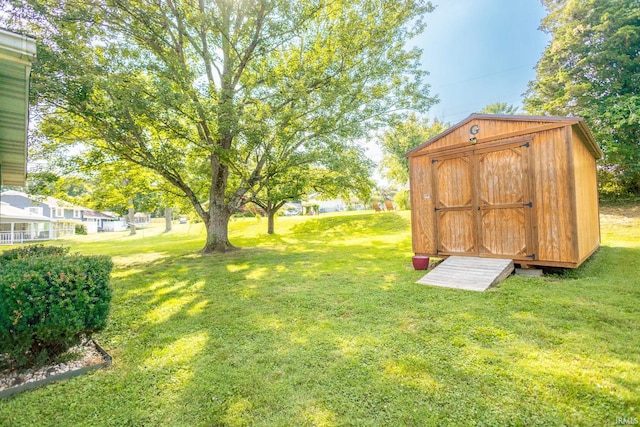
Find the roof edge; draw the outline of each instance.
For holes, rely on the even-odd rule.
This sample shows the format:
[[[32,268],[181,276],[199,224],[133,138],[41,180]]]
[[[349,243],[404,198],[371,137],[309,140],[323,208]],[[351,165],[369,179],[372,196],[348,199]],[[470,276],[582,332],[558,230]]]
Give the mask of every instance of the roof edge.
[[[36,44],[36,39],[25,34],[18,33],[1,28],[0,29],[0,52],[7,56],[16,58],[16,60],[31,62],[35,61],[37,49]]]
[[[473,120],[480,119],[496,119],[508,121],[536,121],[559,122],[565,122],[573,125],[573,124],[584,123],[584,119],[580,117],[546,116],[511,115],[488,114],[473,113],[466,118],[437,135],[433,137],[404,154],[405,158],[411,157],[411,155],[429,145],[433,142],[453,132]],[[589,142],[594,144],[597,149],[595,139],[591,133],[592,140]],[[581,125],[590,133],[584,124]]]
[[[584,120],[577,123],[578,128],[585,138],[587,147],[592,154],[593,154],[596,159],[600,159],[603,158],[604,154],[602,150],[597,143],[596,139],[594,135],[590,129],[586,124]]]

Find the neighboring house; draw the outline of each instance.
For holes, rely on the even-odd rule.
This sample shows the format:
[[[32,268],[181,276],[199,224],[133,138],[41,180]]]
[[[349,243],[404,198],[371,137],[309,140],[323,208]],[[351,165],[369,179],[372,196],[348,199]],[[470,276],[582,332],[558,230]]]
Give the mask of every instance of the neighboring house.
[[[16,208],[29,212],[30,214],[43,216],[49,219],[51,234],[50,238],[58,238],[67,236],[71,236],[75,234],[75,226],[81,222],[80,208],[69,203],[50,197],[42,197],[30,196],[23,192],[12,190],[8,190],[0,194],[2,201]]]
[[[314,212],[317,213],[342,212],[346,210],[345,204],[341,198],[326,200],[321,199],[321,193],[315,193],[310,195],[309,195],[308,199],[303,202],[302,205],[305,209],[305,214],[308,214],[310,209],[314,206],[318,207],[319,212]]]
[[[15,244],[30,241],[45,240],[56,237],[53,233],[52,224],[50,219],[42,215],[12,206],[4,202],[0,202],[0,244]]]
[[[121,231],[126,229],[126,222],[122,220],[113,214],[100,212],[84,207],[75,205],[70,203],[50,196],[44,197],[33,196],[19,191],[9,190],[1,193],[2,201],[16,208],[21,209],[33,215],[40,215],[49,219],[52,238],[56,238],[75,234],[75,227],[80,224],[84,225],[89,233],[95,233],[101,231]]]
[[[24,186],[26,179],[26,163],[28,116],[29,81],[31,66],[36,56],[36,40],[30,37],[0,29],[0,185]],[[0,244],[12,244],[24,241],[49,238],[50,224],[48,218],[13,207],[3,202],[0,195]]]
[[[48,204],[54,211],[52,218],[63,218],[66,220],[80,221],[86,227],[89,234],[105,231],[122,231],[126,229],[127,223],[116,215],[112,213],[107,213],[80,206],[74,205],[68,202],[49,196],[44,199],[44,203]]]
[[[0,185],[24,186],[26,178],[26,168],[29,80],[31,65],[36,56],[36,40],[30,37],[0,29]]]
[[[87,228],[88,233],[91,233],[103,231],[124,231],[127,227],[127,223],[115,215],[115,214],[86,209],[82,211],[82,219]]]
[[[150,223],[150,215],[146,213],[140,212],[136,212],[134,215],[134,222],[137,227],[147,225]]]

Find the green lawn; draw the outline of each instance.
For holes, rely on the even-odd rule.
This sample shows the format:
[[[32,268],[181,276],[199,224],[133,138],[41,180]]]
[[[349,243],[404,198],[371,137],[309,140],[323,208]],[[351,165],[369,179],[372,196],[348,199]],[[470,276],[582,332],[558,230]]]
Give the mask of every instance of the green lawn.
[[[602,247],[583,267],[566,275],[541,278],[512,277],[484,293],[425,287],[414,283],[424,272],[412,271],[409,213],[353,213],[317,218],[278,218],[275,237],[265,235],[266,220],[244,219],[232,221],[232,242],[245,249],[225,255],[202,256],[195,252],[203,245],[202,225],[180,225],[166,235],[159,229],[144,230],[132,238],[120,233],[81,237],[68,242],[76,252],[112,254],[116,267],[112,276],[114,295],[110,324],[96,339],[115,357],[113,367],[0,401],[0,425],[132,425],[280,425],[614,425],[622,419],[640,419],[640,217],[603,210]]]

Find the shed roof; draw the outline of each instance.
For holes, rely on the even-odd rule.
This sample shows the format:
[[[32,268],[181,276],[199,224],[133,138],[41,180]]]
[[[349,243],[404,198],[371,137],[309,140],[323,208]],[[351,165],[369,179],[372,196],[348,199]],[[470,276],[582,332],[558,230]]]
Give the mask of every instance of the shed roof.
[[[0,28],[0,171],[3,185],[13,185],[24,186],[26,175],[26,148],[28,113],[29,78],[32,63],[35,59],[36,51],[36,40],[28,36],[11,32]]]
[[[406,153],[404,157],[411,157],[427,146],[460,128],[466,125],[473,120],[492,120],[530,122],[564,123],[577,127],[584,136],[587,147],[592,154],[597,158],[601,158],[603,154],[597,143],[593,134],[586,125],[583,118],[579,117],[545,116],[502,115],[492,114],[476,114],[474,113],[448,129],[433,137]]]

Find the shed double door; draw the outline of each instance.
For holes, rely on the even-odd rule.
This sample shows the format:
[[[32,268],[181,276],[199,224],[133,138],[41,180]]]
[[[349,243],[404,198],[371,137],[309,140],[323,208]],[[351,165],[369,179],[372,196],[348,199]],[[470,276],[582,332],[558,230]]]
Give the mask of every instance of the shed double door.
[[[533,238],[531,193],[528,172],[529,167],[530,143],[522,141],[488,148],[476,147],[463,152],[450,153],[432,157],[435,204],[435,222],[437,253],[445,255],[462,255],[524,259],[535,259],[532,249]]]

